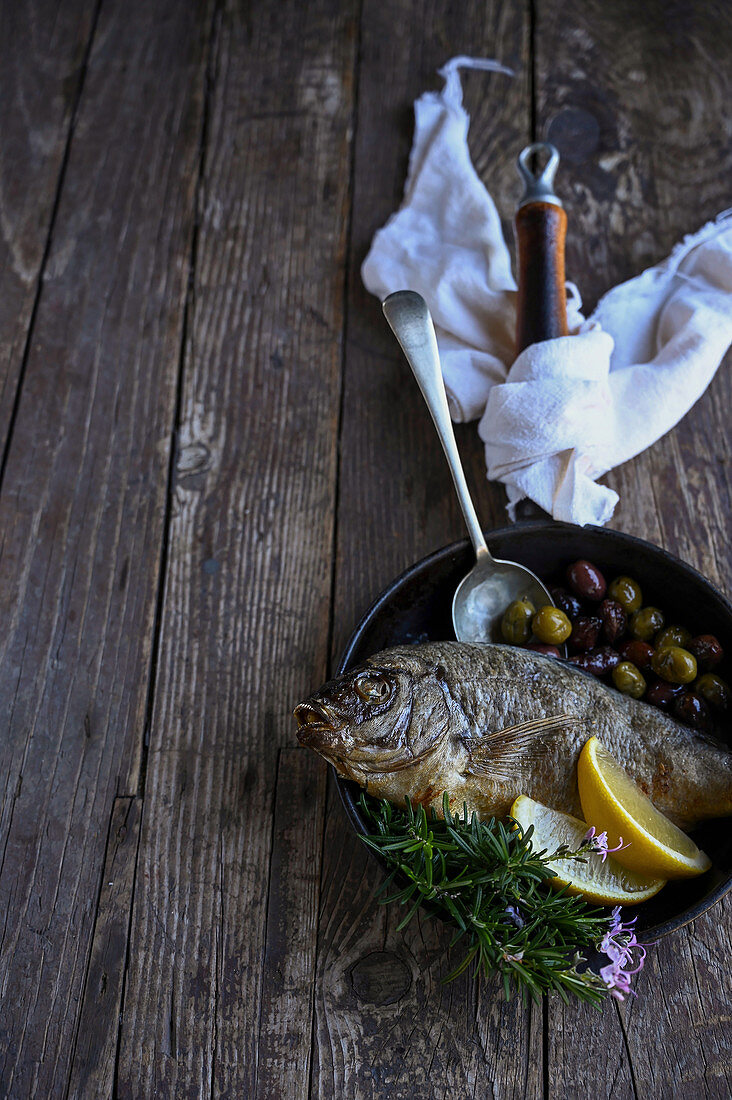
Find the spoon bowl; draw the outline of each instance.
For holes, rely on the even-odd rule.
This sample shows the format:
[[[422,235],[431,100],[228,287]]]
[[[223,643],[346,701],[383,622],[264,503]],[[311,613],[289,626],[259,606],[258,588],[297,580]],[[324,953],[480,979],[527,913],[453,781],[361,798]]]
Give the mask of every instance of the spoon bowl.
[[[457,587],[452,604],[453,626],[456,638],[462,642],[480,643],[500,640],[500,620],[512,600],[528,598],[537,608],[554,603],[547,589],[531,571],[515,562],[495,560],[488,549],[467,485],[452,427],[432,319],[424,299],[414,291],[404,290],[389,295],[382,304],[384,314],[402,349],[422,392],[436,428],[448,462],[460,505],[476,556],[476,564]]]
[[[500,626],[503,613],[514,600],[529,599],[536,609],[554,602],[546,588],[531,571],[514,562],[489,559],[479,555],[475,566],[463,579],[457,587],[452,604],[453,627],[458,640],[465,642],[482,643],[503,641]]]

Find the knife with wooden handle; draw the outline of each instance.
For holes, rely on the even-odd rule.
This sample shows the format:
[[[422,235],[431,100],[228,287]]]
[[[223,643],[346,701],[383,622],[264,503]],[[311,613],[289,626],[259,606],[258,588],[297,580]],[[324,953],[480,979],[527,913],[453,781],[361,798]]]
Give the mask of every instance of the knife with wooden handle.
[[[554,191],[554,178],[559,161],[558,149],[547,143],[534,143],[523,149],[518,158],[518,169],[526,187],[515,216],[515,230],[518,258],[518,277],[516,355],[532,344],[568,334],[567,320],[564,258],[567,218],[561,202]],[[536,164],[541,156],[547,158],[543,168],[534,171],[531,166],[532,158]]]
[[[534,143],[523,149],[518,158],[518,171],[526,187],[515,216],[515,233],[517,245],[518,269],[516,356],[530,345],[568,334],[565,279],[565,246],[567,217],[560,200],[554,191],[554,178],[559,161],[558,149],[548,143]],[[516,510],[517,520],[527,520],[551,517],[533,501],[525,499],[518,503]],[[532,163],[538,166],[540,157],[546,158],[544,167],[533,170]]]

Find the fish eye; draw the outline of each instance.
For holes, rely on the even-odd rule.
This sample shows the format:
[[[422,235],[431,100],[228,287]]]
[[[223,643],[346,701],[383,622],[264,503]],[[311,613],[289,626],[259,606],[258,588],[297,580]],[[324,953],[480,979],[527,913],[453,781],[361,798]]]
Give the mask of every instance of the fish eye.
[[[358,694],[364,701],[372,703],[383,702],[388,698],[391,693],[391,687],[388,681],[384,677],[371,674],[365,674],[358,677],[355,683],[355,688]]]

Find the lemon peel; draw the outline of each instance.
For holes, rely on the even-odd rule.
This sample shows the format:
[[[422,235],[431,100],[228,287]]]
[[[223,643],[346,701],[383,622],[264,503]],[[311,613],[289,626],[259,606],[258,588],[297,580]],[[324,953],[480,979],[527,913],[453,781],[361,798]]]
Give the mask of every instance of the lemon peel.
[[[659,811],[597,738],[592,736],[583,747],[578,763],[578,786],[583,813],[589,824],[607,833],[608,845],[617,845],[621,836],[626,847],[614,854],[616,862],[626,868],[649,876],[670,879],[694,877],[709,869],[711,862],[692,840]]]
[[[600,905],[631,905],[640,903],[655,895],[665,884],[664,879],[638,873],[623,866],[611,855],[604,859],[589,848],[583,862],[574,858],[558,859],[551,865],[557,876],[550,881],[553,886],[566,887],[568,893],[581,895],[590,902]],[[565,845],[572,851],[580,849],[587,837],[588,827],[586,823],[575,817],[547,807],[525,795],[521,795],[514,801],[509,815],[520,824],[524,832],[533,824],[534,830],[531,840],[535,851],[545,850],[552,852]]]

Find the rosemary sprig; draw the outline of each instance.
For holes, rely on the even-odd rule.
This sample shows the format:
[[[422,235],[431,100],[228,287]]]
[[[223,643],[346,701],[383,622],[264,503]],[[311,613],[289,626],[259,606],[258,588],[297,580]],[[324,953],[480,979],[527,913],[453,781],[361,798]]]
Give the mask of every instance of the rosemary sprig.
[[[567,1003],[571,994],[599,1006],[608,992],[608,986],[586,966],[585,954],[591,953],[608,932],[608,915],[580,898],[544,888],[548,880],[555,876],[550,864],[561,857],[583,860],[587,845],[571,853],[565,846],[552,853],[533,851],[531,827],[524,832],[516,822],[480,821],[474,816],[451,814],[446,797],[443,804],[444,820],[408,802],[403,809],[361,794],[360,807],[372,833],[363,838],[366,844],[385,858],[392,871],[379,890],[380,902],[407,907],[398,929],[404,928],[421,907],[427,917],[438,916],[456,929],[451,946],[463,940],[466,952],[458,966],[442,980],[451,981],[473,964],[475,972],[500,973],[507,998],[517,990],[524,1000],[555,992]]]

